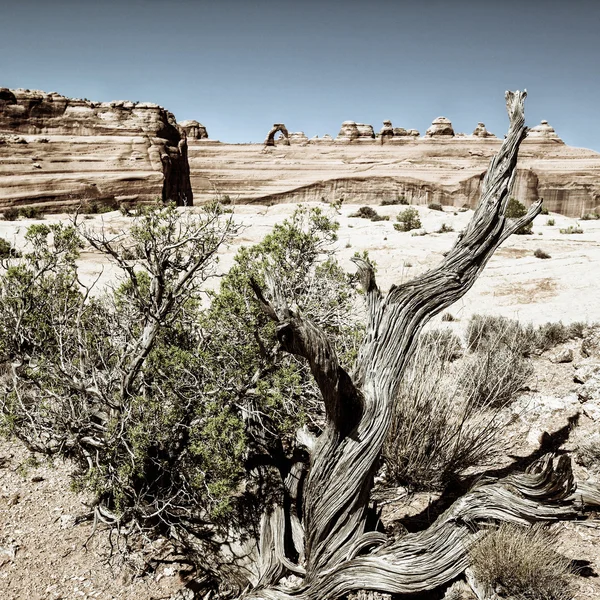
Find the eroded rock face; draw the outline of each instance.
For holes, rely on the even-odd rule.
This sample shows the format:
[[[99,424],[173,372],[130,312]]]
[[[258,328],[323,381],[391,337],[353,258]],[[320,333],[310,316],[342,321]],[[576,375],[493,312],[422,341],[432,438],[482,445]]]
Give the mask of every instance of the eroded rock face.
[[[455,136],[454,131],[450,120],[445,117],[439,117],[434,119],[430,128],[426,132],[426,136],[429,137],[447,136],[450,137]]]
[[[0,207],[12,205],[36,205],[46,210],[59,210],[87,199],[109,204],[117,204],[122,197],[132,201],[150,201],[158,197],[181,205],[193,203],[187,156],[186,131],[178,128],[174,116],[156,104],[119,101],[101,103],[66,97],[54,92],[1,88],[0,93],[0,137],[6,142],[0,146]]]

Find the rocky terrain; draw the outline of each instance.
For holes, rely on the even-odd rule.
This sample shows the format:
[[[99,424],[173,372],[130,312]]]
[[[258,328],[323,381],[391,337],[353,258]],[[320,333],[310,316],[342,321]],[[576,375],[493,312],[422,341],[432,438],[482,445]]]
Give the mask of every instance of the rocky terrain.
[[[201,597],[185,587],[190,568],[164,539],[147,545],[129,544],[99,527],[93,537],[94,523],[84,517],[89,514],[89,496],[69,490],[70,463],[57,460],[51,465],[41,457],[33,457],[16,442],[0,440],[0,597],[11,600],[95,598],[101,600],[167,599],[188,600]],[[589,323],[600,321],[600,280],[590,275],[600,262],[600,221],[582,221],[583,234],[560,233],[577,221],[558,214],[536,217],[532,235],[513,235],[493,257],[478,281],[461,302],[447,309],[456,320],[449,322],[437,318],[434,327],[447,326],[461,335],[471,314],[498,314],[533,323],[585,321]],[[583,346],[582,340],[572,340],[532,358],[535,371],[528,388],[509,409],[512,422],[506,433],[514,445],[505,462],[524,461],[550,449],[571,451],[575,457],[580,443],[597,433],[600,420],[600,344]],[[437,263],[472,215],[472,211],[433,210],[423,206],[417,207],[423,227],[414,233],[394,231],[393,221],[403,206],[375,207],[379,214],[391,220],[373,221],[352,216],[357,207],[342,206],[337,214],[330,205],[319,205],[340,222],[338,254],[344,266],[351,270],[350,256],[367,249],[378,266],[378,280],[385,290],[393,283],[411,278]],[[600,597],[600,552],[600,533],[596,519],[557,524],[559,552],[573,560],[586,561],[585,577],[576,577],[576,600],[591,600]],[[238,248],[260,241],[274,226],[293,212],[294,205],[234,205],[235,218],[247,227],[223,253],[219,268],[225,272]],[[426,509],[436,498],[428,494],[408,494],[404,488],[381,490],[385,526],[393,527]],[[104,278],[99,284],[114,279],[114,271],[92,251],[84,251],[81,261],[83,279],[89,283],[103,270]],[[86,224],[116,232],[127,229],[131,220],[116,211],[87,219]],[[0,235],[22,248],[24,229],[35,220],[0,221]],[[597,478],[593,469],[575,464],[578,480]],[[47,223],[67,219],[66,215],[47,215]],[[578,421],[567,440],[563,434],[570,422]],[[533,254],[538,247],[551,257],[543,260]],[[437,233],[445,223],[452,231]]]
[[[368,204],[405,197],[414,204],[436,203],[458,207],[475,205],[490,157],[499,149],[500,140],[479,123],[470,135],[456,133],[449,118],[437,117],[425,134],[385,122],[378,133],[372,125],[345,120],[335,139],[328,135],[308,139],[304,132],[289,132],[283,123],[275,124],[263,144],[223,144],[210,138],[206,127],[194,119],[177,123],[173,115],[157,105],[122,101],[102,103],[67,98],[56,93],[0,88],[0,208],[30,206],[57,211],[84,201],[113,205],[151,200],[160,197],[182,203],[205,203],[220,194],[245,203],[273,204],[283,202],[323,201]],[[544,121],[531,130],[521,149],[514,195],[527,205],[541,197],[549,210],[578,218],[600,207],[600,153],[567,146],[548,123]]]
[[[86,100],[67,98],[56,93],[0,88],[0,208],[28,206],[57,211],[84,202],[104,205],[153,200],[158,197],[182,204],[191,204],[193,199],[190,183],[187,153],[186,131],[201,138],[199,124],[178,128],[173,115],[156,104],[120,101],[107,103],[97,103]]]

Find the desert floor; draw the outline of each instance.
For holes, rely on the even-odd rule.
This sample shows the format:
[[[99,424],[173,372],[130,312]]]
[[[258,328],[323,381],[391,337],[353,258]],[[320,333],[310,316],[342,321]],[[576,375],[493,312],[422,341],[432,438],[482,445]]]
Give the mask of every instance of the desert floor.
[[[101,600],[170,599],[182,588],[186,565],[161,542],[142,548],[131,548],[125,563],[119,553],[110,558],[110,539],[104,530],[91,537],[94,525],[89,521],[78,522],[77,517],[86,513],[87,495],[69,491],[70,463],[56,460],[53,466],[43,459],[35,461],[17,442],[0,440],[0,597],[7,600],[96,598]],[[461,302],[447,309],[458,321],[443,324],[461,330],[472,313],[497,314],[539,324],[549,321],[600,323],[600,221],[580,221],[583,234],[561,234],[559,230],[576,224],[576,220],[553,214],[536,218],[532,235],[513,236],[496,252],[481,277]],[[389,221],[374,222],[348,216],[357,210],[357,205],[343,206],[339,215],[328,205],[318,204],[340,222],[338,256],[345,268],[354,269],[350,259],[355,252],[366,250],[377,265],[379,284],[384,290],[437,265],[473,212],[455,212],[447,206],[443,212],[418,207],[426,235],[418,236],[394,230],[393,223],[402,206],[375,207],[380,214],[391,216]],[[523,457],[536,455],[543,432],[552,433],[566,426],[568,418],[580,413],[577,435],[562,448],[571,449],[578,439],[599,430],[600,404],[592,402],[581,408],[572,374],[577,363],[583,361],[576,340],[565,345],[574,350],[575,359],[573,364],[553,364],[552,357],[560,348],[535,358],[535,375],[529,390],[511,408],[516,416],[507,433],[516,441],[512,454]],[[225,273],[239,247],[260,241],[274,226],[292,213],[296,205],[284,204],[271,206],[245,205],[235,206],[235,218],[246,227],[231,246],[222,253],[218,270]],[[590,572],[600,574],[600,523],[594,518],[587,521],[559,524],[559,550],[571,558],[590,560]],[[80,261],[83,278],[90,283],[101,272],[99,287],[116,279],[116,268],[94,253],[85,250]],[[411,496],[386,509],[389,521],[421,511],[431,497]],[[92,217],[86,223],[117,234],[132,221],[116,212]],[[0,222],[0,236],[21,248],[28,221]],[[600,598],[600,585],[598,575],[578,578],[577,600]],[[545,260],[533,256],[538,247],[552,257]],[[44,223],[68,218],[64,215],[48,215]],[[591,475],[579,465],[576,474],[585,480]],[[455,232],[435,233],[445,222]],[[555,219],[555,226],[547,225],[548,219]],[[440,325],[439,316],[433,326]]]

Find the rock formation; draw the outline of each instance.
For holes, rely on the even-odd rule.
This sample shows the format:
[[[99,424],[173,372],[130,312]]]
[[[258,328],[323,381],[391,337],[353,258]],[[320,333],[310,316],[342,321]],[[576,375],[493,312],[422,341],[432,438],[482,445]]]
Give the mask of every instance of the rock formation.
[[[184,131],[185,131],[188,140],[200,140],[209,138],[206,128],[202,124],[195,120],[186,120],[178,123],[178,127]]]
[[[2,87],[0,91],[0,137],[5,141],[0,146],[0,206],[38,205],[46,210],[58,210],[90,199],[99,204],[116,205],[121,201],[151,201],[158,197],[181,205],[193,203],[187,156],[186,132],[178,129],[174,116],[156,104],[121,101],[100,103],[65,97],[55,92],[48,93],[23,89],[11,90]]]
[[[530,128],[528,132],[528,136],[530,139],[543,140],[550,140],[561,143],[565,143],[561,139],[556,133],[553,127],[550,126],[546,120],[542,120],[540,125]]]
[[[484,123],[480,122],[479,122],[472,135],[476,137],[484,138],[493,137],[497,137],[492,133],[488,132],[486,128]]]
[[[338,134],[335,141],[339,143],[347,143],[357,141],[370,141],[375,139],[375,134],[372,125],[369,125],[352,121],[344,121]]]
[[[455,136],[454,131],[450,120],[445,117],[439,117],[434,119],[430,128],[426,132],[426,137],[451,136]]]
[[[269,131],[265,139],[264,144],[265,147],[270,147],[275,146],[275,135],[278,131],[282,134],[282,138],[277,141],[286,145],[290,145],[289,135],[287,130],[284,124],[280,123],[275,123]]]
[[[293,132],[289,134],[289,140],[291,144],[304,144],[309,142],[308,138],[305,134],[304,132]]]

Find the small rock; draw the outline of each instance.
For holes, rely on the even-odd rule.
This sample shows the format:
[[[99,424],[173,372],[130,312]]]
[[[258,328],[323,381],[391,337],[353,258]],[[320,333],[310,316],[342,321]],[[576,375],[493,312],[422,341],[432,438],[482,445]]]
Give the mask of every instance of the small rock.
[[[574,358],[574,354],[572,349],[568,348],[564,349],[557,354],[555,356],[552,360],[552,362],[557,363],[568,363],[572,362]]]
[[[579,402],[600,401],[600,378],[595,377],[590,379],[579,388],[578,393]]]
[[[33,476],[30,481],[36,483],[44,481],[44,477],[37,475],[39,476]]]
[[[600,364],[596,363],[591,363],[589,364],[577,365],[573,378],[575,382],[583,384],[593,377],[600,374]]]
[[[67,515],[62,515],[59,520],[61,529],[66,529],[74,527],[76,523],[76,517],[72,515],[66,514]]]
[[[15,493],[9,498],[8,502],[8,506],[14,506],[19,503],[20,499],[20,495],[17,491],[17,493]]]

